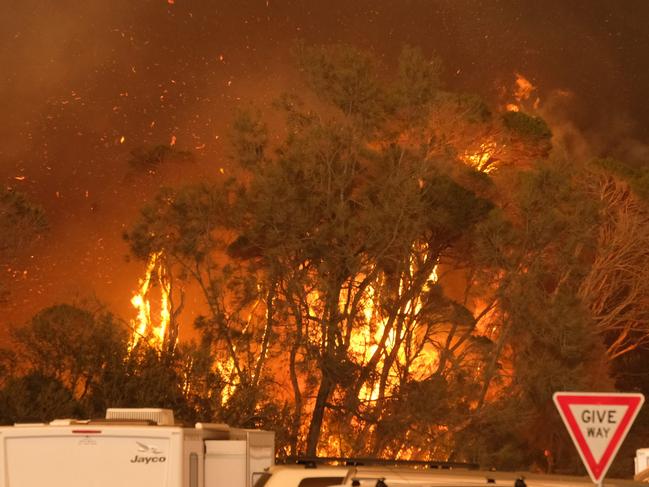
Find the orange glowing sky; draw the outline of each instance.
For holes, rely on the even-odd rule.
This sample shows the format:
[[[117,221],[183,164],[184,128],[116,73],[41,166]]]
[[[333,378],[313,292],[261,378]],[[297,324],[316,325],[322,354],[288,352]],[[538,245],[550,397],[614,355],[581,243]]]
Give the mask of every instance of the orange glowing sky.
[[[289,51],[296,38],[311,43],[347,42],[371,49],[389,66],[404,43],[420,46],[426,53],[437,52],[445,61],[445,82],[454,89],[480,93],[494,103],[501,101],[503,85],[515,90],[515,73],[522,73],[536,85],[543,100],[560,90],[571,94],[568,106],[560,111],[586,133],[597,150],[649,161],[649,113],[645,91],[649,83],[646,55],[649,50],[649,3],[643,0],[629,0],[621,4],[599,0],[558,1],[404,0],[400,1],[186,0],[57,0],[25,0],[0,4],[0,89],[3,111],[0,121],[0,184],[20,189],[46,208],[51,229],[46,238],[21,256],[10,302],[0,317],[0,340],[10,324],[22,322],[43,306],[94,295],[125,320],[133,317],[130,299],[144,264],[125,260],[129,250],[121,238],[140,208],[160,187],[207,177],[227,177],[233,169],[227,150],[228,124],[235,108],[253,101],[265,110],[280,92],[295,87],[296,72],[291,68]],[[146,145],[169,144],[173,139],[178,147],[196,153],[195,164],[169,164],[154,175],[134,173],[127,164],[130,150]]]

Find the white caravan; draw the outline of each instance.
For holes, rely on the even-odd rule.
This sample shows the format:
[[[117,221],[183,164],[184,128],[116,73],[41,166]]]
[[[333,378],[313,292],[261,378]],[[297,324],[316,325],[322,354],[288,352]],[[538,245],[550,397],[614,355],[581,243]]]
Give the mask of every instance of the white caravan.
[[[198,423],[189,428],[174,424],[172,411],[161,409],[108,409],[105,421],[56,420],[48,424],[26,424],[0,428],[0,487],[253,487],[261,473],[274,464],[274,432],[231,428],[226,425]]]

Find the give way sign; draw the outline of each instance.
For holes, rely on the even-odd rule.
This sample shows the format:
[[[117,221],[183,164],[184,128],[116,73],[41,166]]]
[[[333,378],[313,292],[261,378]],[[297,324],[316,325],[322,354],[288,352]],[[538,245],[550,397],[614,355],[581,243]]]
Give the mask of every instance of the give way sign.
[[[591,478],[594,483],[601,484],[603,479],[638,413],[644,401],[644,395],[637,393],[593,393],[571,392],[556,392],[553,397],[555,404]]]

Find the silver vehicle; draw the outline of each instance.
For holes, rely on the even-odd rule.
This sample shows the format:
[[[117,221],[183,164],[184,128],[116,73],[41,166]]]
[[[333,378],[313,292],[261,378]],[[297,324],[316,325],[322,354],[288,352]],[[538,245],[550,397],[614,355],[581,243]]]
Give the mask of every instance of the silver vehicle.
[[[462,468],[434,468],[378,465],[342,466],[320,465],[281,466],[277,465],[269,469],[264,487],[332,487],[336,486],[357,487],[563,487],[592,487],[592,483],[588,477],[535,474],[524,472],[507,472],[485,471]],[[619,480],[611,479],[606,481],[606,487],[641,487],[641,484],[628,480]]]

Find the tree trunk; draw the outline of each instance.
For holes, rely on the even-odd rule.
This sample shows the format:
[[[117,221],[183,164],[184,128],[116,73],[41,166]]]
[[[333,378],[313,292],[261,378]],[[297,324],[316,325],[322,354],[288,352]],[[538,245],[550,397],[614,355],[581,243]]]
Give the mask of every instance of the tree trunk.
[[[509,334],[510,326],[506,321],[502,326],[500,335],[496,343],[496,347],[493,353],[492,358],[485,372],[484,382],[478,399],[477,405],[474,412],[478,412],[484,404],[488,390],[492,380],[495,375],[498,362],[499,359]]]
[[[331,393],[334,384],[332,380],[324,370],[323,375],[315,402],[312,418],[307,438],[306,452],[307,456],[315,456],[323,422],[326,407],[326,403]]]

